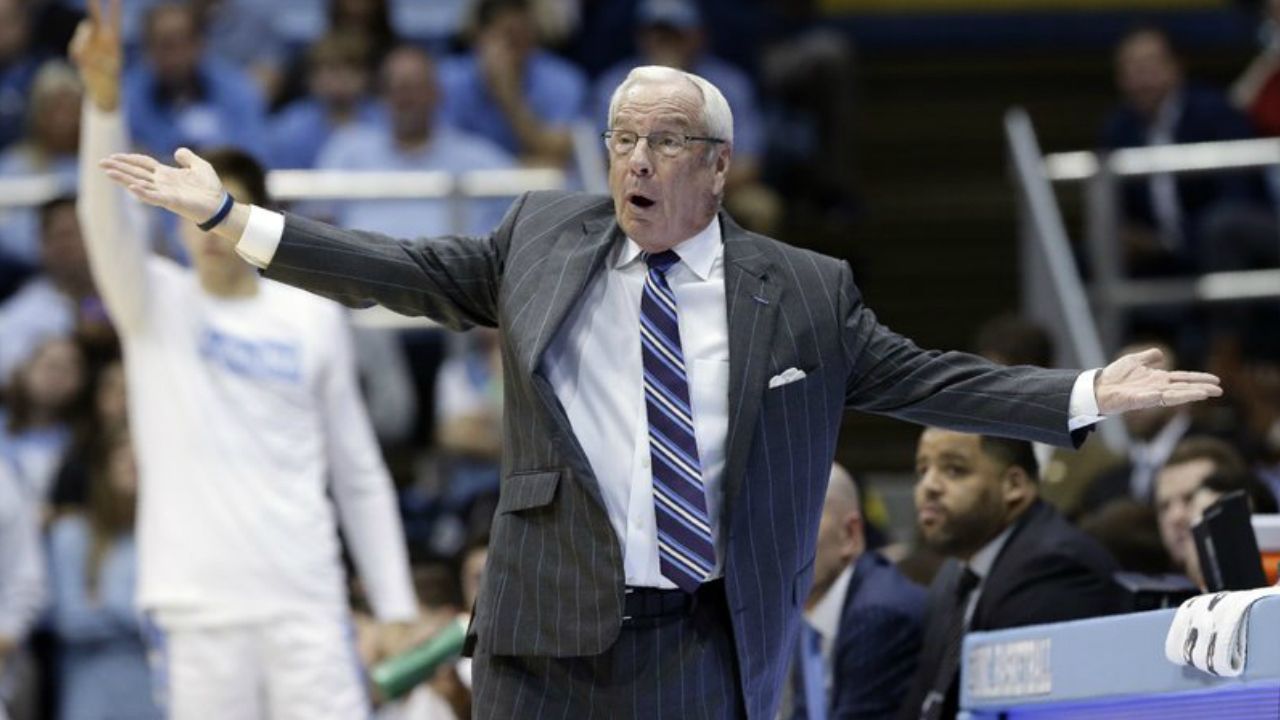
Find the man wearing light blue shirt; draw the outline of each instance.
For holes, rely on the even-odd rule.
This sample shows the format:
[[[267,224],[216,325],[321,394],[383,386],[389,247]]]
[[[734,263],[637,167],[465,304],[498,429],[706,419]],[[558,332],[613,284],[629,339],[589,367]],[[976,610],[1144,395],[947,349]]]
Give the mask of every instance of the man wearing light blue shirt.
[[[155,6],[147,12],[145,22],[145,61],[127,71],[124,78],[124,99],[132,137],[149,151],[168,156],[180,146],[207,147],[235,145],[260,158],[265,155],[264,100],[250,77],[234,66],[204,52],[200,26],[193,7],[182,4],[170,3]]]
[[[526,163],[559,166],[569,161],[572,145],[568,126],[580,116],[588,90],[585,77],[575,66],[539,48],[527,0],[482,0],[477,7],[477,29],[472,51],[468,55],[444,60],[440,69],[445,120],[463,130],[486,137]]]
[[[431,57],[418,48],[405,46],[391,52],[384,61],[382,72],[383,97],[388,121],[385,125],[356,125],[336,132],[316,160],[318,169],[356,171],[435,170],[453,172],[513,168],[514,162],[505,152],[482,137],[471,135],[436,121],[439,90]],[[464,206],[464,227],[454,227],[449,199],[392,200],[354,200],[339,204],[334,214],[339,224],[403,236],[455,231],[476,234],[485,232],[499,221],[508,201],[468,201]]]

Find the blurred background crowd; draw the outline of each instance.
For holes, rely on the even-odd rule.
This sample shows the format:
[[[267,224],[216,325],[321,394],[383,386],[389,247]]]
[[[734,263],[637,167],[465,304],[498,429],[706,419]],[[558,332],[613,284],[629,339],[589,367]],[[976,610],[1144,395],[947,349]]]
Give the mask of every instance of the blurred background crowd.
[[[1000,137],[1000,113],[1014,103],[1028,107],[1049,149],[1114,148],[1280,136],[1280,2],[1060,2],[887,3],[855,0],[194,0],[124,0],[125,114],[139,150],[164,157],[179,147],[240,146],[274,169],[467,171],[527,167],[564,169],[571,185],[590,186],[573,135],[604,130],[608,96],[629,68],[639,64],[666,64],[701,74],[722,89],[735,113],[735,146],[725,206],[747,228],[848,260],[881,320],[925,346],[967,349],[1003,363],[1053,366],[1065,354],[1050,329],[1019,314],[1015,216]],[[75,207],[81,88],[64,51],[84,7],[75,0],[0,0],[0,179],[46,176],[58,189],[38,204],[0,204],[0,660],[14,717],[93,717],[103,698],[147,686],[146,668],[117,659],[141,655],[146,630],[132,611],[132,506],[137,490],[119,349],[87,268]],[[1125,326],[1123,345],[1162,346],[1170,366],[1211,370],[1224,378],[1225,398],[1189,409],[1149,410],[1124,417],[1127,442],[1111,447],[1096,436],[1079,452],[1036,447],[1038,495],[1106,547],[1122,569],[1149,574],[1180,573],[1201,584],[1188,537],[1201,489],[1248,492],[1255,510],[1275,512],[1280,480],[1280,302],[1135,311]],[[367,403],[397,484],[419,599],[432,614],[466,611],[474,594],[499,481],[501,376],[494,332],[359,328],[357,342]],[[1186,176],[1154,175],[1123,183],[1117,244],[1133,277],[1179,277],[1280,265],[1279,174],[1251,170]],[[929,584],[942,556],[916,546],[917,429],[882,419],[849,416],[837,457],[856,474],[869,547],[883,549],[913,581]],[[501,218],[507,200],[473,200],[462,228],[445,200],[307,201],[294,209],[348,226],[403,236],[486,232]],[[450,668],[432,681],[437,711],[468,715],[465,685]],[[154,248],[182,259],[172,223],[155,216]],[[1069,221],[1080,220],[1079,203],[1064,197]]]

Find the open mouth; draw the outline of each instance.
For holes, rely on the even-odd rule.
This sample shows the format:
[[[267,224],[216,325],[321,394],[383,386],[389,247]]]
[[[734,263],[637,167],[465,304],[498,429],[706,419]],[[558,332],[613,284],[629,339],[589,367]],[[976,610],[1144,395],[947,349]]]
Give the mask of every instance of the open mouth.
[[[628,202],[635,207],[642,209],[647,209],[655,205],[655,201],[648,197],[638,194],[633,193],[628,196]]]

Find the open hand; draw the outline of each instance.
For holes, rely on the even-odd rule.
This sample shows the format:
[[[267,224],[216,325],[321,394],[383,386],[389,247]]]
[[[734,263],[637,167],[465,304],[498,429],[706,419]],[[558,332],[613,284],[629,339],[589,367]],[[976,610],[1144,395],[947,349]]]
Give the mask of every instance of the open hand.
[[[1163,352],[1153,348],[1141,352],[1124,355],[1101,370],[1095,377],[1095,392],[1100,414],[1109,415],[1147,408],[1176,406],[1222,395],[1219,377],[1207,373],[1183,371],[1168,371],[1160,368],[1164,360]]]
[[[127,188],[132,194],[144,202],[173,212],[195,223],[205,222],[216,213],[223,199],[223,186],[217,174],[209,163],[187,148],[179,148],[174,155],[178,167],[167,166],[146,155],[117,153],[98,162],[112,180]]]
[[[122,56],[121,31],[121,0],[87,0],[88,17],[79,24],[69,48],[68,53],[78,69],[86,90],[86,94],[98,109],[105,112],[114,111],[119,103]],[[105,1],[109,3],[105,17],[102,6]]]

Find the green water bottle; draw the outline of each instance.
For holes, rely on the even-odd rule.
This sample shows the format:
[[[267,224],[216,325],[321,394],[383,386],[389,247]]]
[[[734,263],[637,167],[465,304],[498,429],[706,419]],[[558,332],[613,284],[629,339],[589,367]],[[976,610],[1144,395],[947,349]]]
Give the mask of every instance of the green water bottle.
[[[392,700],[410,691],[442,665],[460,654],[464,645],[465,626],[461,620],[455,618],[429,639],[405,652],[390,658],[376,665],[371,672],[371,679],[380,696],[386,700]]]

